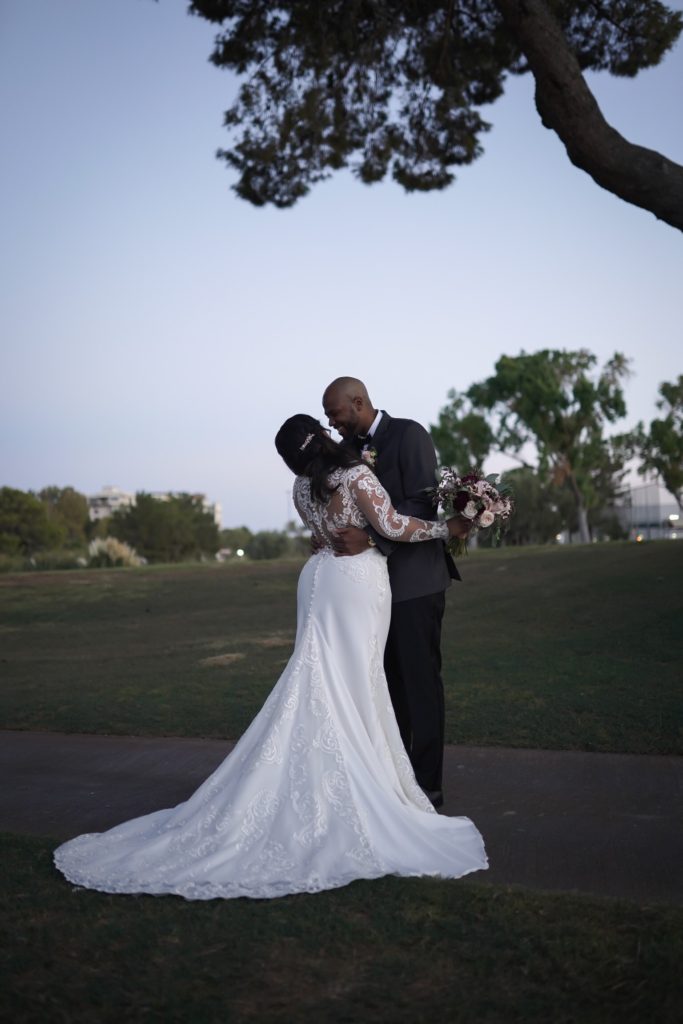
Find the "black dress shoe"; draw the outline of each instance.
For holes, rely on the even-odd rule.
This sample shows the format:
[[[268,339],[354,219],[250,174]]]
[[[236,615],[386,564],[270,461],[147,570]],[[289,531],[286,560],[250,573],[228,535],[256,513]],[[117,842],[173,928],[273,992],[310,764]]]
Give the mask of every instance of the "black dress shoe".
[[[423,790],[423,791],[434,807],[436,809],[442,807],[444,802],[443,797],[443,792],[440,790],[431,791],[429,790]]]

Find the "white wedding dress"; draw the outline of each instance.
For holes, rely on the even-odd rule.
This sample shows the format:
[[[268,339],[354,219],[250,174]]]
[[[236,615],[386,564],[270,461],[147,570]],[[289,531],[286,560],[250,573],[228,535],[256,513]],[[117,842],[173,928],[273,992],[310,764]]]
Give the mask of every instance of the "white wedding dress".
[[[399,516],[376,477],[364,466],[335,470],[329,481],[337,487],[327,505],[311,500],[309,479],[297,477],[293,493],[300,515],[324,547],[307,561],[299,578],[296,644],[292,657],[265,704],[228,757],[185,803],[125,822],[104,833],[81,835],[56,849],[55,865],[74,884],[110,893],[176,894],[191,900],[241,897],[264,898],[336,888],[356,880],[388,875],[458,877],[488,866],[482,838],[469,818],[439,816],[417,784],[396,725],[383,670],[383,652],[392,608],[386,559],[374,548],[354,557],[334,557],[329,544],[331,531],[345,525],[372,525],[384,535],[413,542],[447,536],[447,526]]]

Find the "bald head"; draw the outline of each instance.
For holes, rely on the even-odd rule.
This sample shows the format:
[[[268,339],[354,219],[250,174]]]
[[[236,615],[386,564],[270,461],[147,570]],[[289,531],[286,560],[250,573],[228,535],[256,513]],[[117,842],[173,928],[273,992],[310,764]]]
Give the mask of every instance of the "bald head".
[[[348,376],[343,376],[335,379],[327,387],[323,396],[323,403],[328,394],[333,394],[351,399],[360,398],[366,405],[371,406],[370,399],[365,384],[360,380],[356,378]]]
[[[323,407],[330,426],[337,430],[343,438],[349,439],[358,434],[366,434],[375,418],[376,412],[369,397],[365,384],[359,379],[348,376],[341,376],[332,381],[325,390],[323,397]]]

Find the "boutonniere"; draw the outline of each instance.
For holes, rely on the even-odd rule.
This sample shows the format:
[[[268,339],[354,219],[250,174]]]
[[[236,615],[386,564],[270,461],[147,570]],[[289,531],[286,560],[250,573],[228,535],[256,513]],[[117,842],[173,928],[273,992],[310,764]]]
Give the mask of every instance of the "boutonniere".
[[[360,456],[363,461],[372,468],[376,463],[378,455],[377,449],[373,446],[369,444],[364,444],[361,449]]]

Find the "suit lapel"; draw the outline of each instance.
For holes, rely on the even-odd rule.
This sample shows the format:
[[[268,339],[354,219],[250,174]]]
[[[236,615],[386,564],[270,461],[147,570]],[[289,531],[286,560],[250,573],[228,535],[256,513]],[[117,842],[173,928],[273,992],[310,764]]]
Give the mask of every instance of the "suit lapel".
[[[389,428],[392,418],[382,409],[382,415],[376,431],[371,439],[371,443],[379,448]]]

